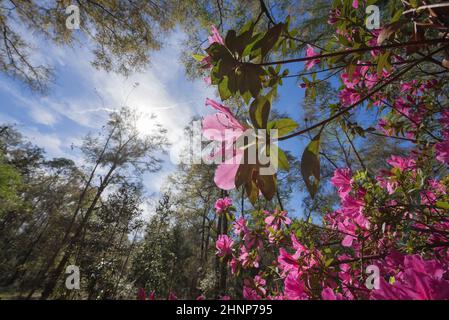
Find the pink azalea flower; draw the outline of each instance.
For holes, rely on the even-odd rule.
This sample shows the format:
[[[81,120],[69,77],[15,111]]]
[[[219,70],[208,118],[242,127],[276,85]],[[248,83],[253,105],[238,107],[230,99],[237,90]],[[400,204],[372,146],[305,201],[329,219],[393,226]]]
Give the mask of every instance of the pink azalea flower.
[[[276,209],[275,210],[273,214],[267,211],[264,213],[268,215],[264,220],[267,225],[267,227],[271,227],[277,230],[280,229],[282,223],[286,224],[287,225],[291,224],[291,220],[287,217],[287,212],[285,211],[280,211]]]
[[[338,9],[331,9],[329,13],[328,22],[328,24],[332,25],[336,23],[341,15],[341,11]]]
[[[323,300],[343,300],[343,297],[341,293],[339,293],[335,294],[333,290],[329,287],[327,287],[322,290],[321,296]]]
[[[393,284],[388,283],[382,277],[380,280],[380,289],[372,291],[371,299],[392,300],[436,300],[449,299],[449,282],[443,278],[445,270],[436,260],[424,260],[420,255],[411,255],[404,258],[403,265],[397,267],[402,269],[400,275]]]
[[[449,110],[446,110],[442,112],[440,122],[443,127],[448,128],[449,128]]]
[[[306,70],[310,70],[312,68],[317,64],[320,63],[320,59],[312,59],[314,60],[310,60],[305,63]],[[306,57],[310,58],[318,55],[314,50],[314,49],[311,45],[307,45],[306,53]]]
[[[217,26],[212,25],[211,27],[211,31],[212,33],[208,38],[209,44],[218,43],[222,45],[225,45],[224,41],[220,34],[220,33],[216,27]]]
[[[204,77],[203,79],[206,85],[209,86],[213,83],[212,82],[210,75],[209,77]]]
[[[249,300],[261,300],[262,298],[257,292],[257,290],[253,288],[249,287],[245,285],[243,288],[243,295],[244,299]]]
[[[359,1],[357,0],[353,0],[352,5],[352,6],[354,9],[358,9],[359,7]]]
[[[438,198],[436,194],[433,191],[429,190],[425,190],[420,192],[421,204],[426,205],[434,205]]]
[[[364,81],[365,86],[369,89],[372,89],[379,81],[378,77],[376,73],[365,74],[365,83]]]
[[[364,203],[363,199],[358,199],[351,196],[346,196],[342,201],[342,206],[341,210],[344,215],[347,216],[355,216],[362,213],[364,207]]]
[[[224,197],[226,198],[221,198],[216,201],[215,204],[215,209],[218,214],[222,213],[229,209],[232,205],[232,199],[228,198],[230,197]]]
[[[397,182],[395,176],[391,176],[391,174],[390,172],[386,172],[383,174],[387,176],[386,177],[382,176],[377,176],[376,179],[379,183],[379,185],[383,188],[385,188],[390,195],[394,194],[396,190],[399,185],[398,180]]]
[[[387,162],[389,164],[393,167],[398,169],[401,171],[413,169],[416,165],[416,164],[415,160],[410,158],[406,158],[398,156],[393,155]]]
[[[348,168],[344,168],[342,169],[336,169],[333,176],[331,180],[331,182],[337,189],[339,193],[341,199],[344,199],[351,192],[352,174],[351,170]]]
[[[237,273],[239,262],[235,257],[231,257],[233,258],[228,262],[228,264],[231,269],[231,273],[233,274]]]
[[[395,100],[394,105],[395,109],[402,115],[406,117],[411,117],[411,110],[410,103],[401,97],[400,97]]]
[[[377,43],[378,37],[379,35],[382,30],[383,29],[375,29],[370,31],[373,36],[368,42],[368,45],[371,47],[377,46],[379,44]],[[375,58],[382,52],[379,50],[371,50],[370,53],[373,58]]]
[[[414,81],[402,83],[400,87],[401,87],[401,91],[411,91],[413,89],[417,82],[416,80],[412,80]]]
[[[295,235],[296,234],[291,234],[291,239],[293,247],[296,251],[296,254],[301,254],[305,252],[307,252],[307,248],[298,241]]]
[[[232,247],[234,243],[232,239],[231,239],[226,235],[221,234],[223,235],[219,235],[217,240],[216,243],[217,252],[217,256],[222,257],[227,256],[232,254]]]
[[[296,250],[294,254],[290,255],[284,248],[280,248],[279,252],[278,261],[279,267],[283,272],[284,275],[288,273],[299,273],[299,261],[300,257],[305,256],[308,252],[307,248],[299,242],[294,234],[291,234],[292,248]],[[310,262],[312,266],[314,263],[313,258]],[[303,266],[307,268],[309,266]]]
[[[437,160],[443,163],[449,164],[449,140],[447,141],[446,141],[435,144],[435,148],[436,158]]]
[[[230,109],[212,100],[208,99],[206,101],[206,105],[210,106],[219,111],[218,113],[207,116],[203,119],[203,134],[207,139],[219,142],[221,144],[211,157],[213,159],[217,159],[218,156],[221,161],[223,154],[225,158],[223,162],[219,164],[215,172],[214,180],[216,185],[223,190],[230,190],[235,188],[235,177],[243,157],[244,152],[241,150],[235,147],[236,140],[244,133],[245,129],[234,116],[230,110]]]
[[[354,240],[356,240],[356,237],[351,235],[346,235],[345,237],[344,235],[343,241],[342,239],[341,245],[345,247],[351,247],[352,245]]]
[[[266,295],[266,291],[265,287],[266,283],[266,280],[261,277],[260,275],[256,275],[253,279],[244,279],[243,295],[245,299],[250,300],[260,300]]]
[[[260,257],[258,254],[253,251],[253,253],[249,251],[246,247],[247,246],[241,246],[240,251],[241,253],[239,257],[239,260],[244,268],[250,268],[252,267],[257,268],[259,267]]]
[[[429,185],[429,189],[430,187],[433,191],[434,192],[443,195],[445,195],[447,192],[446,186],[440,182],[434,179],[431,179],[428,181]]]
[[[170,292],[168,298],[168,300],[178,300],[178,298],[174,293]]]
[[[285,297],[289,300],[308,300],[308,296],[306,292],[305,291],[305,286],[303,281],[296,275],[292,273],[291,273],[285,278],[284,283],[284,291]]]
[[[299,266],[299,262],[298,261],[299,257],[300,256],[295,253],[294,255],[290,255],[284,248],[280,248],[279,253],[278,260],[278,264],[280,269],[283,270],[283,274],[287,274],[291,271],[295,271],[297,272]]]
[[[208,37],[209,44],[211,45],[215,43],[216,43],[220,44],[224,46],[225,44],[223,39],[220,34],[218,30],[215,26],[212,26],[211,29],[212,34]],[[205,69],[210,69],[213,67],[212,63],[212,59],[209,55],[205,57],[204,57],[201,62],[202,64],[202,68]],[[211,85],[211,77],[209,76],[204,78],[206,85]]]
[[[353,89],[349,89],[345,88],[346,89],[341,90],[339,94],[339,96],[340,100],[344,107],[345,106],[349,106],[354,104],[360,101],[360,94]]]
[[[259,235],[256,233],[249,230],[244,234],[243,238],[245,245],[246,248],[250,249],[254,247],[257,249],[259,249],[263,247],[263,242]]]
[[[242,235],[242,234],[246,234],[248,232],[248,228],[246,224],[246,221],[242,216],[235,221],[233,225],[234,229],[234,234],[238,237]]]
[[[146,294],[144,288],[139,288],[138,290],[137,299],[140,300],[146,300]]]
[[[361,83],[365,84],[368,88],[372,88],[376,84],[377,80],[377,75],[373,74],[368,74],[369,66],[364,66],[362,61],[358,61],[359,67],[358,65],[354,71],[351,77],[348,73],[342,73],[341,76],[343,83],[347,89],[355,89],[359,85],[361,88]],[[369,79],[369,85],[367,83]]]
[[[378,122],[378,127],[384,134],[388,136],[392,136],[394,133],[394,129],[390,127],[389,123],[384,119],[380,119]]]

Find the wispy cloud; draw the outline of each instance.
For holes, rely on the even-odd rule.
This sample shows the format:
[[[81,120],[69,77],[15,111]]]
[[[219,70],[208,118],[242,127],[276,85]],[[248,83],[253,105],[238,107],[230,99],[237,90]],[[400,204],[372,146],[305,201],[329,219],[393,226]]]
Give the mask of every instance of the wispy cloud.
[[[212,90],[206,87],[202,81],[190,81],[186,79],[183,66],[179,58],[182,49],[181,45],[184,35],[178,32],[167,39],[164,49],[153,54],[150,66],[143,72],[126,77],[97,70],[90,65],[91,55],[87,46],[72,48],[62,48],[46,43],[36,43],[36,47],[46,47],[46,54],[37,57],[45,62],[51,61],[55,64],[56,81],[48,96],[39,96],[29,93],[24,95],[17,83],[10,80],[0,81],[0,90],[26,112],[26,121],[22,121],[26,128],[26,135],[31,136],[34,143],[46,149],[51,156],[70,156],[70,141],[77,141],[88,132],[99,130],[106,120],[109,113],[125,105],[136,109],[141,115],[139,126],[144,133],[151,130],[154,123],[150,115],[157,115],[157,121],[167,129],[169,141],[176,147],[184,135],[183,130],[193,116],[200,116],[205,112],[204,99],[212,94]],[[165,178],[173,169],[174,165],[167,165],[162,172],[145,183],[150,191],[158,191]],[[4,114],[4,110],[0,110]]]

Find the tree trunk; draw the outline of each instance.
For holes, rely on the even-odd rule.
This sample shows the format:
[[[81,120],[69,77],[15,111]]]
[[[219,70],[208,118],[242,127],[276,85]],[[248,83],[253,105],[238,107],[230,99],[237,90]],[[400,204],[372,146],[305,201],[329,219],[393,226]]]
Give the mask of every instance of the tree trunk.
[[[111,176],[117,166],[114,164],[110,169],[99,188],[92,202],[78,228],[75,234],[71,239],[64,253],[63,257],[54,270],[50,275],[49,279],[44,287],[42,294],[41,299],[46,299],[50,296],[54,289],[56,285],[57,281],[70,257],[74,248],[80,237],[95,208],[97,203],[106,187],[107,187],[110,181]]]

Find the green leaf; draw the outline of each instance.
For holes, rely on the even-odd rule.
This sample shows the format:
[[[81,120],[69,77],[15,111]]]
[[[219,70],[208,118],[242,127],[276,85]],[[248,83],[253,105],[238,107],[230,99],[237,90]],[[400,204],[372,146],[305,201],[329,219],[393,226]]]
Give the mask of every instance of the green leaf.
[[[383,28],[382,29],[377,39],[377,44],[380,45],[386,40],[388,39],[400,29],[407,21],[403,20],[399,20],[388,25]]]
[[[399,9],[401,10],[397,10],[392,18],[390,22],[393,23],[399,21],[400,18],[402,17],[403,9]]]
[[[283,23],[279,23],[268,30],[262,39],[261,39],[255,44],[253,48],[253,52],[258,49],[261,49],[261,53],[262,57],[265,57],[269,52],[277,43],[284,28],[284,24]]]
[[[448,202],[438,201],[436,203],[436,207],[440,208],[441,209],[445,209],[449,210],[449,204]]]
[[[249,63],[245,63],[238,68],[239,73],[240,71],[239,81],[238,85],[241,96],[248,91],[251,93],[252,97],[256,98],[259,94],[262,89],[262,83],[263,77],[266,73],[264,69],[260,66],[253,64]]]
[[[233,58],[231,54],[228,49],[224,46],[218,43],[213,43],[210,47],[206,49],[206,51],[211,57],[213,61],[218,61],[225,58],[233,60]]]
[[[255,164],[249,164],[241,163],[237,171],[235,178],[235,184],[236,188],[238,188],[242,185],[247,183],[247,182],[251,180],[252,176],[252,174],[255,168]]]
[[[229,30],[225,38],[225,43],[227,48],[233,52],[235,51],[235,48],[237,44],[237,38],[236,31],[234,30]]]
[[[228,86],[228,78],[229,77],[225,76],[218,86],[220,97],[223,101],[226,100],[231,97],[232,94]]]
[[[253,181],[250,181],[245,184],[245,190],[248,198],[252,204],[254,207],[255,205],[259,195],[259,190],[256,185]]]
[[[253,100],[250,106],[249,111],[250,117],[252,122],[255,127],[259,129],[263,129],[267,128],[267,124],[271,108],[271,104],[272,98],[270,93],[266,96],[260,96]]]
[[[226,57],[220,60],[218,64],[218,71],[217,76],[221,78],[225,77],[223,76],[228,76],[235,73],[236,64],[235,60],[234,60],[228,56],[226,56]]]
[[[203,61],[203,59],[207,56],[205,55],[197,54],[193,54],[192,56],[195,60],[199,62]]]
[[[289,163],[287,157],[284,152],[284,151],[279,148],[277,148],[278,158],[278,165],[280,169],[287,171],[291,170],[290,169]]]
[[[240,33],[237,37],[236,39],[236,43],[234,48],[235,52],[237,52],[239,56],[244,56],[244,52],[245,52],[247,47],[249,46],[253,39],[254,26],[254,22],[253,21],[249,21],[248,23],[244,25],[240,31]]]
[[[301,172],[307,188],[312,198],[313,199],[317,193],[320,181],[320,158],[319,154],[320,142],[320,134],[318,134],[308,145],[305,149],[301,161]]]
[[[387,52],[381,55],[380,56],[377,63],[377,73],[379,77],[382,76],[383,70],[385,68],[389,69],[388,68],[389,64],[390,65],[388,61],[390,54],[391,53]]]
[[[281,118],[283,119],[278,119],[269,123],[268,126],[269,129],[277,129],[278,131],[278,135],[281,137],[297,129],[298,125],[294,120],[287,118]]]
[[[244,93],[243,92],[242,97],[243,99],[246,104],[250,104],[249,103],[252,97],[250,92],[248,91]]]
[[[277,184],[275,175],[258,175],[256,181],[257,186],[260,190],[265,198],[270,201],[274,196],[276,192],[276,190]]]

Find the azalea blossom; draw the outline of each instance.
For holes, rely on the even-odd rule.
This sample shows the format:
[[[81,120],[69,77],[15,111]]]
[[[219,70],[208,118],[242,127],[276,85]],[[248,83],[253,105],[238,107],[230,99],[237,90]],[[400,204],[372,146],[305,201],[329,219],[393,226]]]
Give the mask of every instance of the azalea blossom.
[[[244,245],[240,247],[240,252],[239,260],[244,268],[250,268],[252,267],[257,268],[259,267],[260,257],[255,250],[251,251]]]
[[[396,276],[393,284],[389,283],[381,277],[380,288],[372,291],[371,299],[410,300],[434,300],[449,299],[449,282],[443,278],[445,270],[441,264],[434,260],[424,260],[420,255],[405,256],[403,262],[397,267],[402,271],[397,278]]]
[[[172,292],[170,292],[168,298],[168,300],[178,300],[178,297]]]
[[[223,213],[227,211],[232,205],[232,199],[228,198],[230,197],[227,197],[218,199],[217,200],[215,203],[215,209],[217,213]]]
[[[444,163],[449,164],[449,140],[435,144],[436,159],[441,162]]]
[[[390,136],[392,136],[395,132],[394,128],[391,127],[389,123],[386,119],[380,119],[377,126],[381,132],[382,131],[385,135]]]
[[[280,229],[282,223],[286,225],[290,225],[291,221],[287,216],[287,212],[285,211],[280,211],[276,208],[273,214],[269,213],[271,212],[265,211],[265,213],[267,216],[264,221],[267,225],[267,227],[276,229],[276,230]]]
[[[335,9],[331,9],[329,13],[328,21],[329,22],[327,23],[332,25],[336,23],[341,15],[341,11],[337,8]]]
[[[234,233],[237,237],[245,234],[248,232],[249,232],[245,218],[241,217],[235,221],[233,225],[234,229]]]
[[[349,106],[359,102],[361,98],[360,99],[360,95],[356,90],[352,89],[345,88],[339,92],[339,97],[341,102],[343,106]]]
[[[138,300],[146,300],[146,294],[144,288],[140,288],[139,287],[137,296]]]
[[[244,133],[245,129],[233,115],[230,109],[210,99],[206,99],[206,105],[211,107],[219,112],[205,117],[202,122],[203,130],[203,135],[208,139],[218,142],[219,146],[214,149],[208,160],[221,160],[215,172],[214,183],[220,188],[224,190],[230,190],[235,188],[235,178],[238,169],[243,158],[244,152],[235,146],[238,138]]]
[[[416,164],[415,160],[411,158],[407,158],[393,155],[390,159],[387,160],[387,163],[391,165],[391,166],[400,170],[400,171],[409,170],[415,168]]]
[[[292,273],[287,276],[284,281],[284,293],[286,298],[290,300],[308,300],[309,297],[305,291],[305,286],[304,282],[300,279],[299,279],[298,275]]]
[[[211,45],[215,43],[217,43],[224,46],[225,45],[224,41],[219,32],[217,28],[213,25],[211,28],[211,33],[212,33],[208,38],[209,44]],[[204,69],[210,69],[214,66],[212,64],[212,60],[211,56],[207,55],[201,61],[203,70]],[[211,85],[211,76],[208,76],[203,78],[206,85]]]
[[[228,264],[231,269],[231,273],[233,274],[237,273],[238,268],[239,264],[238,258],[237,260],[235,257],[231,257],[233,258],[228,262]]]
[[[211,26],[211,30],[212,34],[208,37],[209,44],[218,43],[222,45],[225,45],[224,41],[220,34],[219,30],[217,29],[215,25],[213,25]]]
[[[342,169],[336,169],[332,178],[331,177],[331,182],[337,189],[341,199],[344,199],[349,194],[351,190],[352,176],[351,170],[348,168],[344,168]]]
[[[341,293],[337,293],[336,295],[332,289],[333,288],[328,287],[324,288],[321,294],[322,299],[325,300],[343,300],[343,297]]]
[[[319,59],[311,59],[313,60],[308,60],[305,64],[306,70],[310,70],[312,68],[322,60]],[[311,45],[307,45],[306,53],[306,57],[310,58],[318,55],[315,51],[313,47]]]
[[[216,243],[217,252],[217,256],[222,257],[228,256],[232,254],[232,247],[234,243],[233,240],[226,235],[220,234],[222,235],[219,235],[217,240]]]
[[[384,171],[382,175],[377,176],[376,179],[381,187],[386,189],[388,193],[388,194],[393,195],[399,185],[395,175],[391,174],[392,173],[388,171]]]

